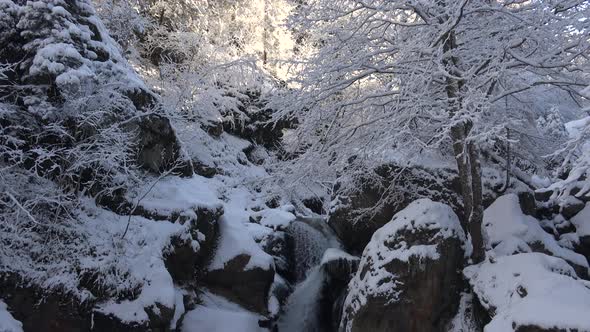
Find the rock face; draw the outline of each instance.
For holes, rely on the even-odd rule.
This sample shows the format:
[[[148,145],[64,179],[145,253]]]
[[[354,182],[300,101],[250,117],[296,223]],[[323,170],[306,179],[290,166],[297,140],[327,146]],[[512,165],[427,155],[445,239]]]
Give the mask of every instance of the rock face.
[[[382,166],[367,175],[368,179],[363,179],[358,191],[350,195],[336,197],[337,205],[332,207],[328,222],[337,234],[349,252],[356,254],[361,253],[375,231],[390,221],[394,214],[400,211],[417,198],[426,197],[449,204],[457,213],[461,210],[458,181],[454,172],[449,170],[429,170],[418,168],[404,168],[391,164]],[[380,201],[385,192],[386,188],[389,188],[384,201]],[[370,209],[370,213],[360,212],[368,208]]]
[[[460,270],[465,255],[464,250],[465,236],[457,216],[449,206],[426,199],[420,199],[412,203],[405,209],[395,215],[392,220],[375,233],[363,253],[358,271],[347,287],[349,291],[344,303],[343,316],[340,326],[340,331],[414,331],[419,332],[444,331],[446,325],[455,312],[459,302],[459,290],[461,282]]]
[[[141,118],[131,127],[135,127],[138,132],[138,146],[137,157],[138,163],[148,170],[157,173],[167,170],[180,158],[180,147],[173,129],[168,119],[158,115],[149,115]],[[190,169],[182,169],[181,166],[177,172],[187,175],[193,174]],[[187,165],[183,165],[183,168],[189,167]]]

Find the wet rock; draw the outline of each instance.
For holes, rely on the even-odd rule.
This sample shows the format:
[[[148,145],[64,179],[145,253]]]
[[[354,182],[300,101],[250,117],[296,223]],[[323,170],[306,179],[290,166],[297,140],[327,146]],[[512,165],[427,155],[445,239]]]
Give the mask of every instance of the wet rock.
[[[464,257],[463,247],[465,236],[460,224],[459,219],[449,206],[426,199],[419,199],[400,212],[387,224],[376,232],[363,253],[358,271],[348,285],[349,292],[345,301],[340,329],[348,331],[445,331],[445,327],[456,311],[459,301],[459,293],[462,280],[460,272]]]

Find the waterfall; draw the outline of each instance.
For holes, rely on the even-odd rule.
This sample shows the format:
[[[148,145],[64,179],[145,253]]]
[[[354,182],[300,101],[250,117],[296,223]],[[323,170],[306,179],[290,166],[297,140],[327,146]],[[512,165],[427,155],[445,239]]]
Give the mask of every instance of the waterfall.
[[[341,246],[336,236],[323,219],[315,218],[295,220],[289,227],[287,231],[293,239],[293,247],[295,262],[294,270],[298,284],[288,300],[284,312],[277,323],[279,332],[323,332],[320,322],[320,306],[322,288],[325,280],[325,275],[320,266],[321,260],[324,253],[328,248],[340,248]]]

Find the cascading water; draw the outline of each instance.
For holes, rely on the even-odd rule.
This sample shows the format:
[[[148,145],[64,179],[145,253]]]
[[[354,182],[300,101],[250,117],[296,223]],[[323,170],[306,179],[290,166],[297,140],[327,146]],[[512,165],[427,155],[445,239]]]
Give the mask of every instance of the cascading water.
[[[287,230],[293,239],[293,248],[295,258],[294,267],[297,284],[296,288],[289,298],[284,312],[278,322],[278,332],[323,332],[320,322],[319,309],[322,289],[325,277],[320,267],[320,262],[325,251],[329,248],[340,248],[341,246],[336,236],[323,219],[315,218],[299,219],[293,222]]]

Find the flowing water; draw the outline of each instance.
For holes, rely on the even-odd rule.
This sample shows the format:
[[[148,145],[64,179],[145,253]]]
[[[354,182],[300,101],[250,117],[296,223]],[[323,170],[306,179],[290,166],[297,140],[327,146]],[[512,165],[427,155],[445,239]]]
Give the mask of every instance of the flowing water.
[[[294,291],[289,298],[284,312],[278,322],[278,332],[322,332],[320,324],[319,310],[321,293],[325,277],[319,266],[324,252],[329,248],[341,248],[339,241],[333,232],[323,219],[317,218],[309,218],[295,220],[289,227],[287,231],[292,236],[294,243],[295,267],[296,279],[298,283]]]

